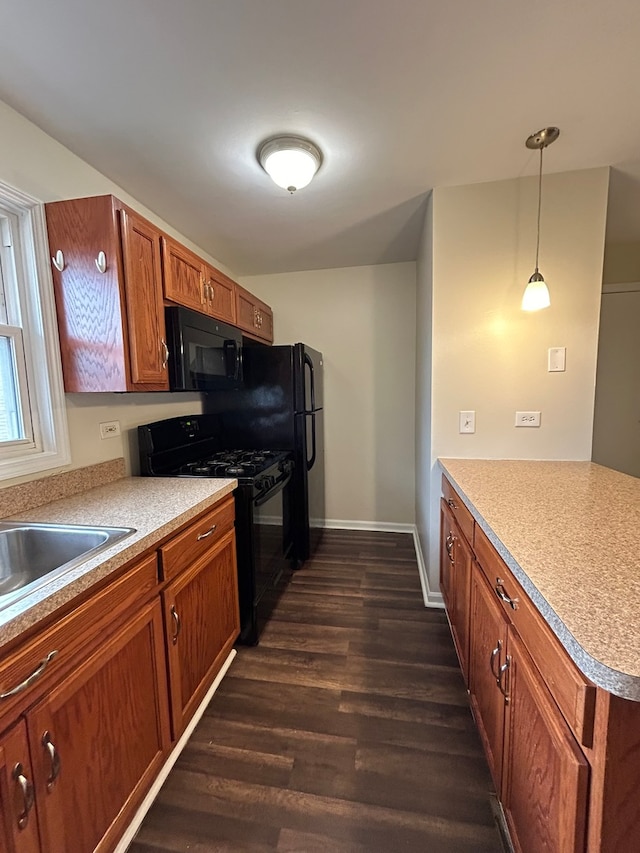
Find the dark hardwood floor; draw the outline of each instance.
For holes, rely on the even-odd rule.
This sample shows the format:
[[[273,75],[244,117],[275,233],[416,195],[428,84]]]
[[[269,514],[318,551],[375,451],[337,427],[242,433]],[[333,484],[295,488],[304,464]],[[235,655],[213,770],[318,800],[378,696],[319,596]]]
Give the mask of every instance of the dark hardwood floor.
[[[256,648],[242,648],[159,794],[129,850],[133,853],[156,851],[223,851],[319,853],[394,853],[399,850],[426,853],[498,853],[502,850],[489,803],[490,781],[443,611],[424,609],[411,535],[328,530],[317,556],[293,576]]]

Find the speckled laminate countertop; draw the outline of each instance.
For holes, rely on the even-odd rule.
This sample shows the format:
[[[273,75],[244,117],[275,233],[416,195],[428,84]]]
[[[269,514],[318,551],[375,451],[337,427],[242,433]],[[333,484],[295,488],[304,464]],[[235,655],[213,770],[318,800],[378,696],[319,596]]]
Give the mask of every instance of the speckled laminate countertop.
[[[87,589],[145,551],[233,491],[237,484],[236,479],[162,478],[125,477],[112,482],[35,508],[9,515],[10,520],[136,528],[135,532],[111,547],[23,598],[2,609],[0,600],[0,647],[31,627]]]
[[[640,480],[589,462],[440,459],[440,465],[475,518],[582,672],[598,685],[619,696],[640,702]]]

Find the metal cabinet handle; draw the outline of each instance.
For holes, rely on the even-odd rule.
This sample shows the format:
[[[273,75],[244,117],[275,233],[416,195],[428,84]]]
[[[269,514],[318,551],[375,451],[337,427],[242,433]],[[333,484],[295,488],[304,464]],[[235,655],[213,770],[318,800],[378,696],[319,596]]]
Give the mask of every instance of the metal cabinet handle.
[[[509,689],[505,679],[505,686],[503,686],[503,677],[509,670],[511,663],[511,657],[507,656],[505,663],[500,666],[497,680],[497,684],[505,700],[505,705],[509,705],[510,701]]]
[[[213,534],[217,528],[217,524],[213,524],[210,529],[206,532],[198,535],[197,537],[197,541],[203,540],[203,539],[207,538]]]
[[[499,673],[495,673],[494,664],[495,659],[500,653],[502,649],[502,641],[498,639],[496,647],[492,650],[489,663],[491,672],[497,683],[499,679]]]
[[[34,788],[33,784],[24,774],[24,767],[19,761],[14,767],[12,773],[12,777],[20,789],[23,803],[23,811],[18,815],[17,824],[19,829],[24,829],[27,825],[30,812],[34,804]]]
[[[509,605],[514,610],[518,610],[519,602],[518,598],[511,598],[504,589],[504,580],[498,577],[496,580],[496,584],[494,588],[497,596],[503,601]]]
[[[106,256],[104,251],[100,251],[95,259],[95,263],[96,267],[100,273],[104,274],[107,269],[107,263]]]
[[[454,537],[450,531],[446,538],[445,542],[447,553],[449,560],[452,564],[455,563],[455,559],[453,555]]]
[[[42,736],[41,742],[50,761],[50,773],[47,779],[47,791],[52,792],[61,770],[61,760],[58,752],[52,742],[50,733],[47,729]]]
[[[37,668],[23,681],[15,687],[5,692],[0,693],[0,700],[4,700],[12,697],[22,692],[32,685],[36,681],[37,681],[44,672],[49,662],[58,654],[58,650],[53,650],[39,663]]]
[[[161,338],[161,343],[163,350],[162,370],[166,368],[169,360],[170,354],[168,346],[165,340]]]
[[[171,616],[175,623],[175,632],[172,637],[172,642],[174,645],[177,644],[178,638],[180,634],[181,630],[181,621],[179,616],[174,605],[172,605],[170,609]]]
[[[451,509],[457,509],[458,507],[454,500],[450,498],[446,500],[448,505]]]
[[[215,297],[215,293],[213,285],[209,282],[208,289],[209,298],[212,302],[213,301]]]

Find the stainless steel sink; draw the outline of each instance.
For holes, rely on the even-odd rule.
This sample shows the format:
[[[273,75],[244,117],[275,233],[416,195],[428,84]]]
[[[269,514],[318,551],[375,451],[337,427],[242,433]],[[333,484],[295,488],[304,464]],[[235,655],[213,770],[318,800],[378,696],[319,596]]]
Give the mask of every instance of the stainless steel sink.
[[[5,521],[0,523],[0,609],[7,606],[76,567],[135,531],[133,528],[95,527],[75,525],[63,525]]]

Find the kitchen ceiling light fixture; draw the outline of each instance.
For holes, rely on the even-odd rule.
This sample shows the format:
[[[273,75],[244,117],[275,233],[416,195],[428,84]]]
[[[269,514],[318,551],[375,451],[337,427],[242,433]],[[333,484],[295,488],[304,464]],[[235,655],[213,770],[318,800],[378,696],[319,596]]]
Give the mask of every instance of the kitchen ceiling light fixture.
[[[292,193],[308,185],[318,170],[322,162],[322,155],[318,147],[310,141],[300,137],[292,136],[282,136],[269,139],[260,145],[257,154],[259,163],[276,184]]]
[[[537,235],[535,270],[528,283],[523,296],[521,306],[524,311],[536,311],[550,306],[550,297],[547,285],[538,267],[540,235],[540,223],[542,188],[542,172],[543,150],[551,144],[559,137],[560,132],[558,127],[547,127],[528,137],[526,141],[526,148],[540,151],[539,177],[538,184]]]

